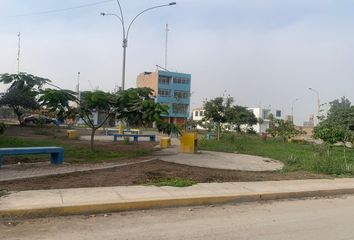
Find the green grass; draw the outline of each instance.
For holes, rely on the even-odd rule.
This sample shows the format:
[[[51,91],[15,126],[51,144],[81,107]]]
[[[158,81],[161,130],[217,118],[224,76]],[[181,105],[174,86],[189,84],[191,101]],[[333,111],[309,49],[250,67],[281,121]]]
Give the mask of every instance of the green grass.
[[[307,143],[285,143],[276,139],[268,138],[268,140],[264,141],[258,136],[227,134],[222,137],[220,141],[212,140],[206,141],[204,138],[199,141],[201,150],[205,150],[246,154],[267,157],[283,162],[285,165],[283,171],[296,171],[301,170],[318,173],[338,175],[353,176],[354,174],[354,149],[346,149],[346,159],[344,156],[343,151],[343,147],[333,147],[329,152],[327,147],[323,145],[315,145]]]
[[[151,181],[148,183],[149,185],[162,186],[182,187],[188,187],[193,185],[197,183],[196,182],[192,180],[188,179],[176,178],[177,177],[172,177],[170,178],[162,178]]]
[[[64,148],[64,152],[65,162],[76,163],[98,163],[111,160],[118,160],[124,158],[130,158],[144,156],[148,155],[153,152],[149,150],[140,150],[120,152],[111,150],[110,151],[101,149],[90,151],[89,146],[79,146],[72,144],[68,141],[64,143],[58,139],[35,140],[31,139],[24,139],[17,137],[0,136],[0,148],[9,147],[29,147],[52,146],[59,146]],[[48,157],[43,155],[39,155],[35,157],[38,159],[46,158]],[[33,155],[26,155],[26,157],[30,157]]]

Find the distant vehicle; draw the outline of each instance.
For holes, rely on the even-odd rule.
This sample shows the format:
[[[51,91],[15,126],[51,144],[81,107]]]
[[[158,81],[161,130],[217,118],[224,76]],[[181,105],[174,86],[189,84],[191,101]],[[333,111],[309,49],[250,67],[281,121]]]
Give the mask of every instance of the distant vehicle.
[[[33,125],[58,125],[58,124],[57,120],[46,116],[32,115],[31,116],[25,117],[22,124],[30,126]]]

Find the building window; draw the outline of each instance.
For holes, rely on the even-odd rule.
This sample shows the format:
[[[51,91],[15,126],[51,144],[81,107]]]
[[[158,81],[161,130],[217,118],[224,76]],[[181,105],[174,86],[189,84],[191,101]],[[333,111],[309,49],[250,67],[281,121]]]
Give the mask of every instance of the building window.
[[[187,114],[189,105],[187,104],[181,104],[173,103],[172,108],[172,112],[175,114]]]
[[[190,83],[190,79],[186,78],[176,77],[173,78],[173,83],[176,84],[188,84]]]
[[[159,76],[159,84],[168,84],[166,85],[170,84],[171,80],[171,77],[163,76]]]
[[[200,112],[196,111],[195,112],[195,116],[198,117],[198,113]]]
[[[159,89],[158,91],[158,95],[161,97],[170,97],[171,93],[171,90],[165,89]]]
[[[281,117],[281,110],[277,110],[276,113],[276,117]]]
[[[270,111],[271,110],[266,109],[268,110],[263,110],[262,113],[262,118],[265,119],[269,119]]]
[[[182,91],[175,91],[174,93],[174,97],[178,99],[182,99],[183,97],[183,99],[188,98],[190,94],[188,93],[190,92]]]
[[[200,111],[200,116],[204,116],[204,111]]]

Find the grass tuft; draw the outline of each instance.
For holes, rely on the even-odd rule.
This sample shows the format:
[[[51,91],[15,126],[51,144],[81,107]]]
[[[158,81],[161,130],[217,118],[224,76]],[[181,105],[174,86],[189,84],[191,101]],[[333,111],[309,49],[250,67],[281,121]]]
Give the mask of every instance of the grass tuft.
[[[162,186],[181,187],[188,187],[196,184],[195,180],[187,179],[172,177],[168,177],[170,178],[162,178],[154,180],[149,182],[148,185]]]

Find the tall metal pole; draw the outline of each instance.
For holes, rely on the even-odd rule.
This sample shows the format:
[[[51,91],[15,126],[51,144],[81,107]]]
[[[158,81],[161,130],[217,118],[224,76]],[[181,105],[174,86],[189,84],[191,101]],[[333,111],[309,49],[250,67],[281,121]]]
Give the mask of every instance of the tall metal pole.
[[[292,103],[291,112],[292,122],[294,122],[294,103],[298,101],[300,99],[296,98]]]
[[[158,8],[176,5],[176,2],[172,2],[168,4],[160,5],[148,8],[142,11],[134,17],[132,21],[129,24],[127,29],[126,30],[126,25],[124,19],[124,17],[121,5],[119,1],[120,0],[116,0],[120,11],[120,16],[116,14],[110,13],[101,13],[102,16],[106,16],[108,15],[117,17],[120,21],[122,25],[123,31],[123,50],[122,77],[122,90],[126,89],[125,88],[125,84],[126,66],[126,55],[128,44],[128,38],[130,29],[132,25],[139,16],[148,11]]]
[[[21,34],[19,31],[18,36],[18,47],[17,62],[17,72],[19,75],[20,71],[20,65],[21,49]]]
[[[81,97],[80,86],[80,74],[82,73],[78,72],[77,83],[77,87],[78,97],[79,103],[81,101]]]
[[[122,69],[123,67],[122,72],[122,90],[125,90],[125,79],[126,63],[126,56],[127,46],[128,46],[127,44],[128,42],[126,38],[123,41],[123,64]]]
[[[166,24],[166,35],[165,50],[165,69],[167,69],[167,65],[168,51],[168,38],[169,26],[170,25]]]
[[[314,92],[317,96],[317,120],[320,116],[320,99],[319,92],[316,90],[312,88],[307,88],[311,91]]]

